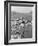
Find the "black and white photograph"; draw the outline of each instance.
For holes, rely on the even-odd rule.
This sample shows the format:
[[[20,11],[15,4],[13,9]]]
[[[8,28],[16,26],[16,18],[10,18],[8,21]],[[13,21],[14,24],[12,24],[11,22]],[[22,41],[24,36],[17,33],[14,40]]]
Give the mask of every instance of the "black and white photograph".
[[[21,39],[28,38],[32,38],[32,7],[25,7],[15,6],[11,6],[11,22],[10,20],[11,24],[11,39]]]
[[[22,3],[18,2],[20,3],[14,2],[8,2],[8,10],[7,8],[8,12],[8,15],[7,13],[8,17],[8,25],[7,30],[8,28],[7,34],[8,32],[8,37],[7,37],[9,45],[11,43],[17,43],[26,42],[24,43],[29,42],[27,43],[32,42],[36,42],[37,38],[36,40],[36,30],[37,32],[36,27],[36,15],[37,17],[36,13],[35,9],[36,11],[36,2],[32,3],[27,2],[29,3]],[[7,21],[6,20],[6,22],[7,22]],[[7,25],[6,24],[6,26],[7,26]]]

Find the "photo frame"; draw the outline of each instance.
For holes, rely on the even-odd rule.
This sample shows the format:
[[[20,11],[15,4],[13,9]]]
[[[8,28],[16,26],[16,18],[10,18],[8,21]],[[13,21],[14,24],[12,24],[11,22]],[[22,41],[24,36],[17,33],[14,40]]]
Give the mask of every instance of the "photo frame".
[[[5,1],[4,4],[4,43],[5,45],[14,44],[27,44],[30,43],[28,44],[33,43],[37,43],[37,2],[33,2],[25,1]],[[15,21],[19,21],[21,20],[20,19],[18,20],[18,18],[22,18],[21,19],[22,22],[22,19],[23,17],[25,22],[25,27],[23,27],[23,29],[21,27],[21,31],[20,29],[21,33],[17,33],[19,32],[19,30],[14,31],[16,32],[17,31],[17,32],[14,36],[13,38],[13,36],[14,32],[13,34],[13,29],[17,29],[15,28],[17,27],[13,28],[14,27],[10,25],[13,25],[13,21],[15,24]],[[28,22],[31,22],[31,25],[29,26]],[[22,24],[24,23],[20,22],[18,23],[22,23],[21,25],[24,25]],[[24,30],[25,33],[22,32],[22,30]],[[18,26],[18,28],[19,28],[19,27]],[[12,32],[12,33],[11,34],[11,32]],[[27,32],[28,32],[28,33],[27,34]],[[22,33],[23,33],[23,34],[22,35]],[[20,35],[19,36],[19,34],[20,34]],[[16,36],[17,36],[17,37],[16,38]],[[15,37],[15,38],[14,39],[14,37]],[[18,39],[18,37],[19,37],[19,38]],[[22,37],[22,38],[21,39],[21,37]]]

